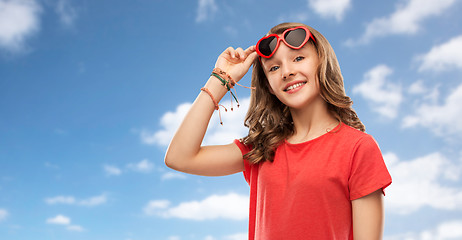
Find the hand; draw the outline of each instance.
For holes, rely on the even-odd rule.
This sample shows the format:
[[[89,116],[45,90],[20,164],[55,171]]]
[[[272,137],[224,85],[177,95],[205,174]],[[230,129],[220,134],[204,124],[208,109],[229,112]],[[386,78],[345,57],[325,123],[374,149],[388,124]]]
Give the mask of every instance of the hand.
[[[242,78],[248,71],[250,67],[254,61],[258,56],[255,50],[255,46],[251,46],[245,50],[241,48],[236,49],[229,47],[219,56],[215,65],[216,68],[219,68],[224,71],[231,76],[233,80],[237,82],[242,79]]]

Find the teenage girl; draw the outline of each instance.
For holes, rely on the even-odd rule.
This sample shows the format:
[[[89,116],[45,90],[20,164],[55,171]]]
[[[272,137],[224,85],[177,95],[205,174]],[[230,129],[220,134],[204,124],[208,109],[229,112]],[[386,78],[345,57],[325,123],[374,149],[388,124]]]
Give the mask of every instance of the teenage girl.
[[[372,137],[364,132],[365,128],[353,109],[351,100],[345,93],[341,71],[333,49],[323,35],[311,27],[296,23],[285,23],[276,26],[254,46],[245,49],[229,47],[219,56],[212,74],[192,106],[172,140],[166,154],[165,161],[170,168],[187,173],[208,176],[217,176],[243,172],[250,189],[249,239],[265,240],[270,239],[341,239],[370,240],[381,239],[383,234],[383,191],[392,181],[384,163],[380,150]],[[244,125],[250,129],[247,136],[228,145],[214,146],[201,146],[208,124],[214,110],[220,109],[218,103],[227,92],[245,75],[253,63],[251,101]]]

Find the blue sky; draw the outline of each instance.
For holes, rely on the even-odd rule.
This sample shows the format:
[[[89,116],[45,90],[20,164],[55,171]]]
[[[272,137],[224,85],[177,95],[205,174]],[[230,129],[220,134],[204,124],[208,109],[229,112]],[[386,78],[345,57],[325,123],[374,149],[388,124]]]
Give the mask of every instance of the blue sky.
[[[151,239],[174,240],[194,239],[207,240],[246,240],[248,187],[241,173],[224,177],[202,177],[178,173],[163,166],[163,157],[170,138],[190,105],[207,79],[219,54],[228,46],[245,48],[253,44],[273,26],[284,21],[302,22],[314,27],[329,39],[339,59],[348,95],[354,100],[354,107],[367,129],[378,141],[394,181],[387,190],[385,240],[462,239],[462,50],[462,2],[455,0],[418,0],[374,1],[338,0],[250,1],[197,0],[193,1],[139,0],[130,1],[16,0],[0,0],[0,238],[6,240],[45,239],[146,240]],[[208,144],[228,143],[246,134],[243,122],[249,96],[248,89],[237,88],[242,106],[238,111],[223,114],[224,127],[214,115],[204,142]],[[249,85],[248,74],[242,82]],[[223,103],[230,104],[226,96]]]

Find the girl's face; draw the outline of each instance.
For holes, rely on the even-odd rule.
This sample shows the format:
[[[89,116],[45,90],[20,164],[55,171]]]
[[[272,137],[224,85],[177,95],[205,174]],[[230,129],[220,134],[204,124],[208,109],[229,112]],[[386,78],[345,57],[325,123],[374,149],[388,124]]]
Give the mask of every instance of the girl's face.
[[[302,109],[316,102],[321,99],[318,80],[317,77],[317,70],[319,63],[319,59],[315,47],[309,43],[305,44],[305,46],[298,50],[291,49],[283,43],[281,43],[275,54],[271,58],[267,59],[262,58],[262,64],[269,83],[271,93],[275,95],[280,101],[289,107],[295,109]]]

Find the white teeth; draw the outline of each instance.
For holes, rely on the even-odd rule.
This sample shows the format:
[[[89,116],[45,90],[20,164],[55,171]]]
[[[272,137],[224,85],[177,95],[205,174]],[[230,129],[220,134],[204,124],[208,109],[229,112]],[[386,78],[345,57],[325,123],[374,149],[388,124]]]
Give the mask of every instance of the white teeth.
[[[296,88],[301,86],[305,84],[306,83],[298,83],[293,85],[292,85],[285,89],[285,91],[289,91]]]

